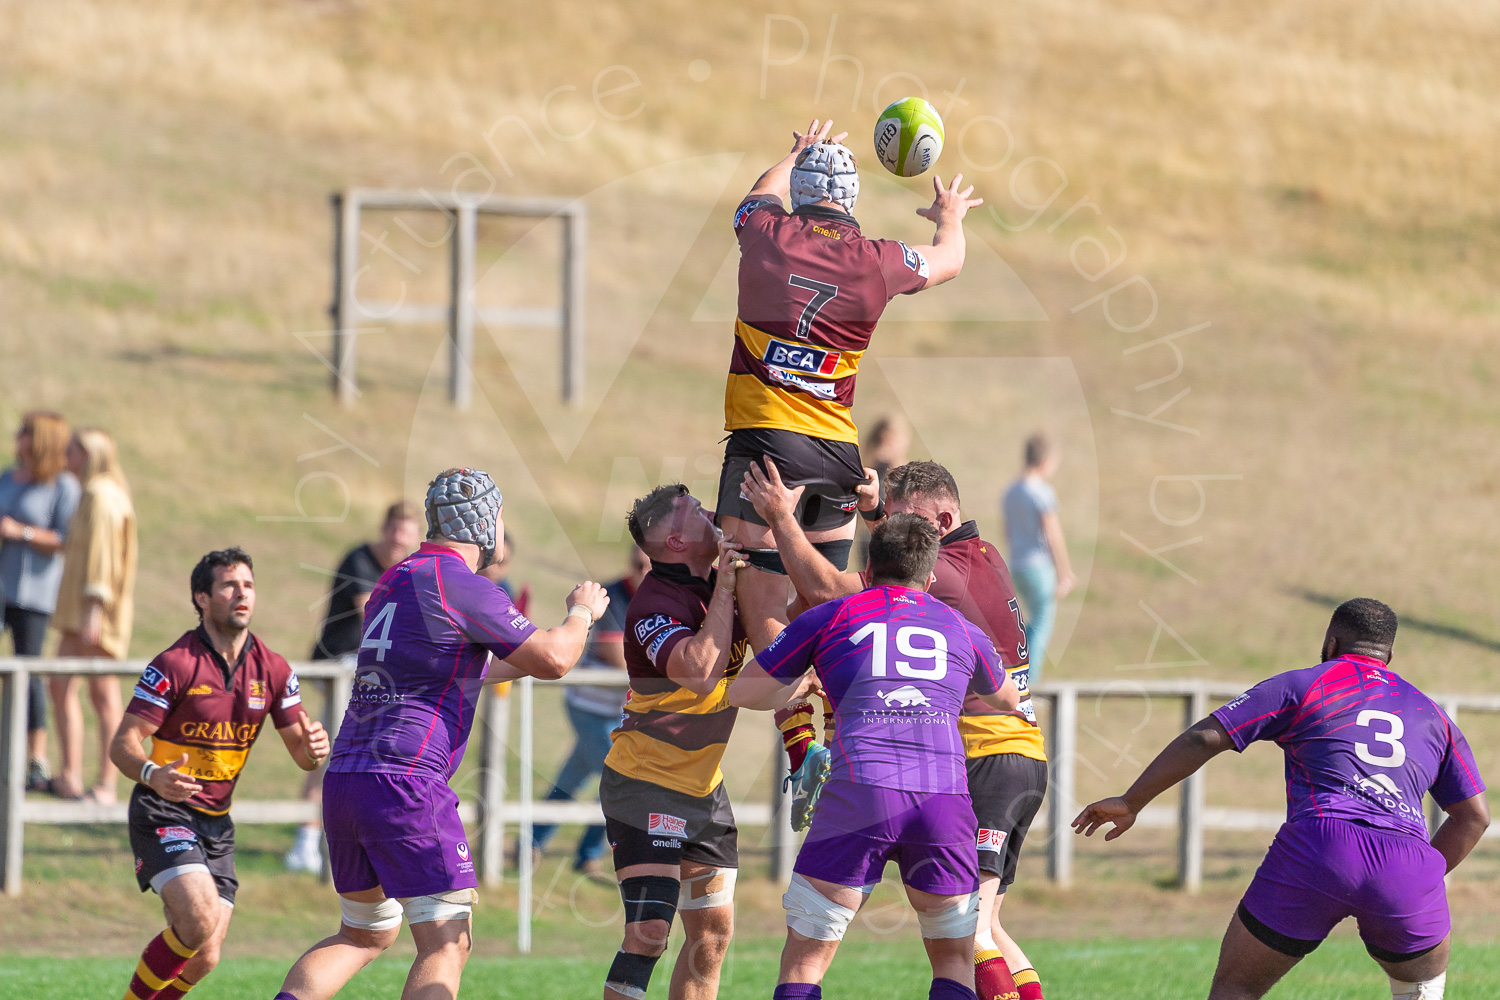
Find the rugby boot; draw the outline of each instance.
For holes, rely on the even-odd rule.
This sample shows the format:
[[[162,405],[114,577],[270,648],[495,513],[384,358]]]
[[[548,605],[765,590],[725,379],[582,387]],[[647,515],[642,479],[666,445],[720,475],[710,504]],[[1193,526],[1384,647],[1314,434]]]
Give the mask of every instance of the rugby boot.
[[[783,790],[790,788],[792,795],[791,823],[795,832],[803,832],[809,827],[817,799],[830,773],[831,755],[827,748],[816,742],[810,742],[803,764],[785,779]]]

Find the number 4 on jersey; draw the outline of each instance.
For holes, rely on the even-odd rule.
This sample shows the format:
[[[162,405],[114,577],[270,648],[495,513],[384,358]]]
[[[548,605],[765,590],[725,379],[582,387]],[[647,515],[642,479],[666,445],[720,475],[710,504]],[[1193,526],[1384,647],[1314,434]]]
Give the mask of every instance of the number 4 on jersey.
[[[377,649],[376,662],[384,662],[386,652],[393,644],[388,637],[397,604],[393,601],[384,604],[370,621],[366,628],[359,649],[372,648]],[[379,628],[378,638],[374,635]]]

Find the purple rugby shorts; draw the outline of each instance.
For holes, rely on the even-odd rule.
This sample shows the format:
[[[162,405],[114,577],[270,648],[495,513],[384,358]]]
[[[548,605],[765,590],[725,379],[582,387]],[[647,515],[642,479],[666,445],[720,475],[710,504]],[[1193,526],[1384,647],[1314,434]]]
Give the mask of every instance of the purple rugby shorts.
[[[969,894],[978,888],[977,820],[968,793],[909,792],[833,779],[823,788],[808,835],[800,850],[793,870],[805,876],[855,888],[880,883],[887,861],[896,860],[904,884],[919,891],[952,896]]]
[[[1243,898],[1243,906],[1254,919],[1278,935],[1291,939],[1290,947],[1269,946],[1287,952],[1312,950],[1344,918],[1353,915],[1367,950],[1389,962],[1431,950],[1449,933],[1450,921],[1444,882],[1445,860],[1422,838],[1337,819],[1313,819],[1284,823]]]
[[[334,887],[340,894],[381,886],[389,898],[403,898],[477,887],[474,861],[458,812],[458,796],[446,783],[423,777],[360,772],[352,773],[333,772],[325,774],[323,788],[323,813]]]

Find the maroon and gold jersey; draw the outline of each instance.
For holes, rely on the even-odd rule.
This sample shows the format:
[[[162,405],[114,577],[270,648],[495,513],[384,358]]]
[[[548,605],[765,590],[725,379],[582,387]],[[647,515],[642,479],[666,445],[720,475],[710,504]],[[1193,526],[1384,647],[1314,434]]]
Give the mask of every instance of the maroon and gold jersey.
[[[286,660],[249,634],[237,663],[231,668],[214,648],[202,626],[189,632],[150,662],[137,682],[126,711],[156,725],[150,759],[160,765],[173,764],[185,753],[189,761],[181,770],[203,786],[186,804],[206,814],[221,815],[229,811],[233,787],[268,714],[278,730],[294,723],[301,704],[298,679]]]
[[[702,629],[714,583],[695,576],[684,565],[656,561],[633,597],[626,612],[625,657],[630,684],[621,727],[614,732],[606,764],[617,773],[697,797],[708,795],[722,782],[721,762],[738,711],[728,703],[728,688],[748,655],[748,643],[736,615],[726,674],[711,692],[699,695],[668,678],[666,667],[672,650]]]
[[[773,428],[829,440],[859,443],[851,412],[858,366],[884,308],[895,295],[915,292],[927,285],[928,263],[920,252],[898,241],[865,239],[855,218],[841,210],[809,205],[789,214],[778,200],[753,197],[740,203],[733,220],[741,251],[736,339],[726,391],[726,430]]]
[[[968,758],[1015,752],[1038,760],[1047,760],[1029,689],[1029,662],[1022,619],[1008,568],[994,545],[980,538],[975,521],[967,521],[942,538],[934,574],[936,579],[928,592],[959,612],[984,631],[994,645],[1007,672],[1015,679],[1021,698],[1017,710],[1002,713],[981,701],[972,691],[967,696],[959,722]]]

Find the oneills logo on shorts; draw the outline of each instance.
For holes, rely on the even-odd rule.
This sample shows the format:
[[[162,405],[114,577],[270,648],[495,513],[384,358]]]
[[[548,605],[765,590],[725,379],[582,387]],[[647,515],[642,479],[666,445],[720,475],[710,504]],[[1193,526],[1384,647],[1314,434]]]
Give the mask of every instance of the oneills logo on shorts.
[[[666,814],[650,813],[648,817],[648,834],[666,836],[686,836],[686,819]]]
[[[977,844],[978,850],[1002,851],[1007,834],[1005,831],[982,828],[978,830]]]

